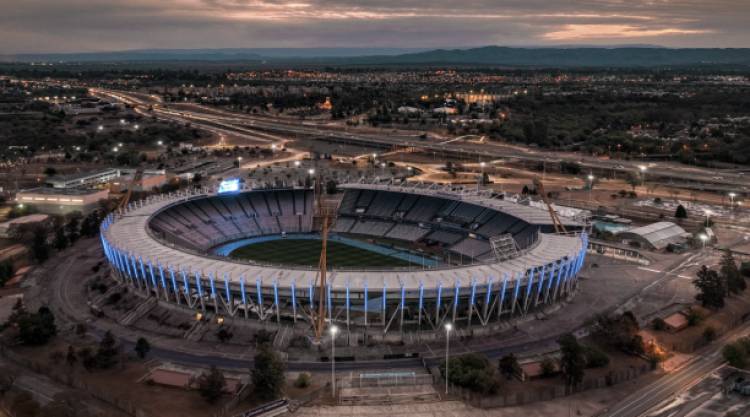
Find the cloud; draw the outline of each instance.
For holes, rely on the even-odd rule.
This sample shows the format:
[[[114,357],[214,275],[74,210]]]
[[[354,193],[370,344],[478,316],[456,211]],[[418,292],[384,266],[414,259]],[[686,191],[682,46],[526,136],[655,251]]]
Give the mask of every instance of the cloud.
[[[475,0],[467,2],[447,0],[130,0],[0,0],[0,53],[116,50],[142,48],[298,47],[455,47],[493,44],[512,45],[538,45],[560,43],[580,43],[584,44],[644,42],[674,46],[717,46],[750,47],[750,2],[746,0],[714,0],[709,2],[694,0]]]
[[[711,33],[711,30],[705,30],[674,28],[661,28],[657,29],[632,25],[600,24],[565,24],[561,30],[545,33],[542,38],[554,41],[578,41],[585,40],[592,41],[604,39],[610,40],[615,39],[630,39],[647,38],[663,36],[689,35],[698,34]]]

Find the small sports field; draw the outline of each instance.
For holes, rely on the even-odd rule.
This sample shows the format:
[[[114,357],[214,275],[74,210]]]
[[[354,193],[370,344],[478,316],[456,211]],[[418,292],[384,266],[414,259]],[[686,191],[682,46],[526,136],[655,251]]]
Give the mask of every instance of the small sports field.
[[[322,244],[321,240],[305,239],[279,239],[252,244],[236,249],[229,254],[231,258],[250,260],[256,262],[268,264],[281,264],[318,267]],[[408,261],[348,245],[344,243],[333,241],[328,241],[327,262],[329,267],[357,267],[366,268],[389,267],[407,267],[413,264]]]

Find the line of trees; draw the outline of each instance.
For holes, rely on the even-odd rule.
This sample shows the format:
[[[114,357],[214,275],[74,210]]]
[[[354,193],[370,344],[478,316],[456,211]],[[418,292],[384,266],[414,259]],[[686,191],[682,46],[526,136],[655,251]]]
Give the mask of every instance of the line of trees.
[[[740,271],[731,251],[726,249],[721,259],[720,266],[718,271],[711,269],[704,265],[699,270],[693,283],[698,291],[696,298],[705,307],[716,309],[722,308],[725,304],[725,298],[733,294],[739,294],[745,291],[747,284],[743,275]]]

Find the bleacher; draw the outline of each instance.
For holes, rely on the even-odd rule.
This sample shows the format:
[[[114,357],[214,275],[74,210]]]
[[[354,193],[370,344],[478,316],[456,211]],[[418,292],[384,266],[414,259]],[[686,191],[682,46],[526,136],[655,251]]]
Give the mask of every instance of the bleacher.
[[[466,255],[487,253],[491,250],[487,241],[490,237],[508,233],[512,234],[522,248],[531,245],[537,236],[538,226],[532,226],[516,217],[475,203],[436,197],[381,190],[357,189],[346,189],[339,208],[339,218],[332,231],[340,233],[350,233],[384,237],[398,240],[413,241],[427,240],[440,243],[446,246],[455,246],[455,251]],[[470,234],[476,235],[479,239],[469,238]],[[392,218],[396,223],[389,222]]]
[[[365,214],[368,216],[386,218],[392,218],[393,214],[400,203],[402,198],[402,194],[385,192],[379,192],[377,198],[366,208]]]
[[[445,201],[437,198],[427,197],[419,197],[418,199],[404,217],[405,220],[416,222],[430,222],[434,217],[444,202]]]
[[[349,231],[356,221],[355,219],[343,217],[338,217],[336,221],[331,229],[333,232],[344,233],[350,232]]]
[[[477,258],[481,258],[491,252],[490,242],[467,237],[450,248],[451,251],[470,257]]]
[[[376,236],[382,237],[394,226],[393,222],[382,221],[378,220],[358,220],[349,231],[349,233],[356,234]]]
[[[238,238],[285,232],[290,233],[304,233],[312,231],[312,190],[275,190],[273,191],[257,191],[230,196],[215,196],[197,199],[173,206],[156,215],[150,222],[150,227],[168,240],[183,244],[187,239],[195,244],[188,246],[195,249],[205,251],[215,244]]]
[[[442,230],[438,230],[433,232],[426,236],[426,239],[432,241],[442,243],[448,245],[452,245],[456,243],[464,237],[463,235],[459,233]]]
[[[398,224],[386,233],[385,237],[389,238],[402,240],[415,242],[419,240],[431,231],[428,229],[422,228],[418,226],[406,224]]]

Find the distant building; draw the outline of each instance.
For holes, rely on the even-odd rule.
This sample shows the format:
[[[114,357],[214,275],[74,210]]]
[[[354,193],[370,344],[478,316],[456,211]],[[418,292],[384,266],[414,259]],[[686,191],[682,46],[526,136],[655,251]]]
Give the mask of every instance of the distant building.
[[[155,188],[158,188],[167,183],[167,176],[165,170],[145,170],[140,179],[133,184],[133,191],[151,191]],[[110,183],[110,192],[117,193],[125,191],[130,187],[135,174],[135,170],[122,170],[120,177]]]
[[[68,214],[76,211],[86,214],[98,208],[100,201],[109,199],[109,190],[105,189],[83,189],[41,187],[37,188],[19,191],[16,195],[16,203],[27,205],[42,213],[53,214]]]
[[[660,250],[664,249],[671,244],[677,244],[683,242],[691,235],[675,223],[667,222],[658,222],[646,226],[630,229],[617,233],[616,237],[620,239],[625,243],[632,244],[645,248],[656,250]]]
[[[401,106],[396,110],[401,114],[417,114],[421,112],[422,111],[418,108],[409,106]]]
[[[457,109],[453,107],[440,107],[432,110],[433,113],[442,114],[455,114],[457,113]]]
[[[49,218],[49,216],[45,214],[31,214],[28,215],[9,220],[5,222],[0,223],[0,238],[7,238],[11,237],[16,229],[22,225],[29,224],[37,224],[46,222]]]
[[[46,180],[46,184],[54,188],[61,188],[59,189],[88,187],[106,184],[119,177],[121,173],[119,169],[112,168],[93,172],[78,174],[54,176]]]

